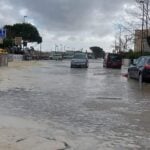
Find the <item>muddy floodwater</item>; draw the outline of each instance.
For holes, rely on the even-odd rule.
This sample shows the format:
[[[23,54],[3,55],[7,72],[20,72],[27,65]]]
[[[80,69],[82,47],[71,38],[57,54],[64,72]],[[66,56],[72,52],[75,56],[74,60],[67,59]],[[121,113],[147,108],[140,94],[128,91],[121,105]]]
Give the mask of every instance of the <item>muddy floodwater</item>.
[[[64,141],[66,140],[69,146],[65,149],[82,150],[128,150],[146,150],[150,149],[150,83],[143,83],[142,88],[141,88],[136,80],[129,80],[121,74],[126,72],[127,67],[123,67],[122,70],[112,69],[106,69],[102,67],[102,60],[91,60],[88,69],[79,68],[71,69],[69,61],[46,61],[17,63],[0,69],[0,115],[21,118],[27,120],[31,120],[37,123],[45,125],[44,131],[45,137],[52,133],[54,138],[64,137]]]

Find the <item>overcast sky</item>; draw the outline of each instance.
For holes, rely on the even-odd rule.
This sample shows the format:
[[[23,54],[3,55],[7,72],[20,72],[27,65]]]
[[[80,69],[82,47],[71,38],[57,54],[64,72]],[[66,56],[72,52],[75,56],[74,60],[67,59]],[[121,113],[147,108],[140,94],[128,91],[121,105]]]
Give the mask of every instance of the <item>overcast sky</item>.
[[[105,51],[111,51],[115,36],[116,32],[116,28],[115,26],[126,14],[126,10],[129,9],[134,8],[135,2],[134,0],[0,0],[0,7],[1,5],[0,14],[0,25],[2,26],[8,24],[20,23],[24,21],[24,16],[27,16],[25,21],[31,23],[35,25],[39,31],[43,39],[42,49],[47,51],[54,50],[56,44],[58,45],[60,50],[66,49],[87,49],[92,46],[98,46],[102,47]],[[35,43],[35,48],[39,48]]]

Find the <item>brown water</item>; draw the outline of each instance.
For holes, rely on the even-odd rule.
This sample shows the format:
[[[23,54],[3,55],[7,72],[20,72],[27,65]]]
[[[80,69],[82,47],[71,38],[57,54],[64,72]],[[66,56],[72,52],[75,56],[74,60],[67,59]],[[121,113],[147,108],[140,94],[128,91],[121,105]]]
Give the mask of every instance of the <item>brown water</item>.
[[[141,89],[138,82],[133,80],[129,80],[122,76],[121,75],[122,72],[126,72],[126,67],[121,70],[103,69],[101,61],[91,61],[88,69],[70,69],[70,61],[44,61],[42,62],[29,62],[11,65],[7,68],[0,68],[0,111],[1,115],[4,115],[18,117],[29,119],[45,124],[49,127],[45,129],[45,134],[50,134],[53,130],[53,135],[58,137],[60,136],[67,139],[72,149],[87,150],[95,149],[96,150],[102,149],[127,150],[125,149],[137,150],[150,149],[150,83],[144,83]]]

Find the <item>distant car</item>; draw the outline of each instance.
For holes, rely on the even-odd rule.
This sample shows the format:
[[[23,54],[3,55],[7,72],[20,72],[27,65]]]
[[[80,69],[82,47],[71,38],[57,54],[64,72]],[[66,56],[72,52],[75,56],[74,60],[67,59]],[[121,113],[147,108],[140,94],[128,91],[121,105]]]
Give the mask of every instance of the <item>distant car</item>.
[[[121,69],[122,63],[122,56],[120,54],[112,53],[106,53],[104,59],[103,63],[103,67],[110,68],[116,68]]]
[[[72,59],[71,60],[71,65],[70,66],[71,68],[80,67],[88,68],[88,58],[86,54],[84,53],[75,53]]]
[[[150,56],[142,56],[140,57],[128,67],[128,77],[131,78],[138,79],[141,83],[143,80],[147,80],[150,81]]]

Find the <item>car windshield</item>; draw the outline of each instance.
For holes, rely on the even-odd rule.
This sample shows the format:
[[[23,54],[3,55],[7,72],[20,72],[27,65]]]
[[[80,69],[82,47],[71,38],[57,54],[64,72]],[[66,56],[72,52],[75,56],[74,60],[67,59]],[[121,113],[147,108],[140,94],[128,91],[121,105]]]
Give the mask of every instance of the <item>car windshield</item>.
[[[112,60],[121,60],[121,56],[116,54],[112,54],[108,57]]]
[[[86,57],[86,55],[84,54],[75,54],[73,58],[76,59],[85,59]]]
[[[139,57],[138,59],[135,59],[135,64],[137,64],[141,61],[143,57]]]

